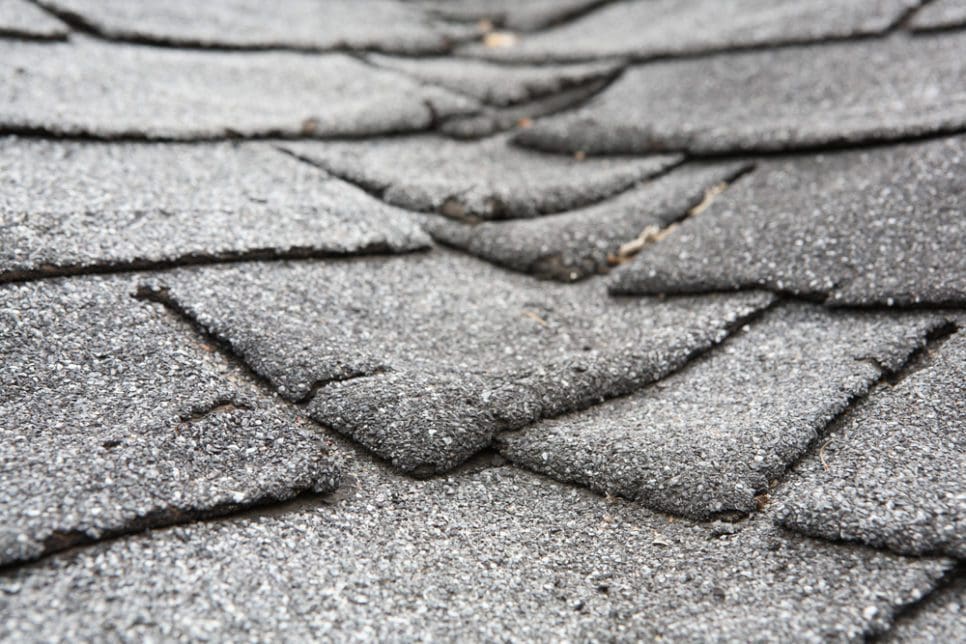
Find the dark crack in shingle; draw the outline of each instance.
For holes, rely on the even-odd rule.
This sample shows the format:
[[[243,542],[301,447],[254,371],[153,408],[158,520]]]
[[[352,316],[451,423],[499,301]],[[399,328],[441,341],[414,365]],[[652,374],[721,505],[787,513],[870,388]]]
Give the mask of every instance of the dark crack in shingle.
[[[613,57],[643,59],[736,49],[859,37],[884,33],[908,12],[920,4],[922,0],[866,0],[862,1],[814,0],[803,2],[796,0],[631,0],[611,3],[578,19],[536,34],[521,34],[512,42],[503,47],[488,47],[484,44],[467,47],[465,51],[474,55],[510,60],[538,62],[586,60]]]
[[[510,269],[560,281],[572,281],[606,271],[610,263],[616,261],[621,246],[632,241],[649,228],[661,230],[686,216],[690,209],[701,203],[707,191],[729,180],[750,166],[740,163],[692,164],[657,179],[640,183],[612,198],[582,209],[527,220],[488,222],[473,225],[450,221],[435,217],[423,217],[423,227],[438,240]]]
[[[880,387],[833,432],[820,450],[801,463],[777,496],[782,505],[778,515],[782,525],[812,535],[843,541],[858,542],[907,554],[941,553],[963,559],[966,555],[966,353],[966,334],[959,332],[948,339],[930,356],[929,363],[895,384]]]
[[[632,68],[585,107],[568,114],[542,120],[519,134],[517,140],[525,145],[551,151],[598,153],[645,153],[674,150],[716,154],[750,150],[768,151],[848,145],[895,140],[966,129],[966,33],[952,33],[923,37],[894,36],[886,39],[720,55],[704,58],[662,62]]]
[[[510,145],[504,135],[480,141],[454,141],[431,134],[360,142],[285,143],[285,149],[316,164],[335,175],[362,186],[388,203],[416,211],[439,213],[455,219],[478,220],[525,218],[568,210],[605,199],[679,162],[678,155],[663,155],[641,158],[580,160],[540,154]]]
[[[139,302],[129,296],[131,284],[119,278],[82,278],[0,286],[0,444],[0,565],[33,558],[80,543],[134,530],[181,522],[263,502],[282,500],[305,490],[330,491],[338,484],[338,467],[328,455],[327,443],[317,429],[301,426],[294,416],[238,378],[224,361],[198,342],[159,305]]]
[[[67,37],[69,30],[67,26],[27,0],[3,0],[0,4],[0,36],[4,36],[48,40],[61,40]]]
[[[844,411],[854,399],[864,394],[882,375],[878,364],[899,365],[924,342],[927,333],[945,322],[940,316],[921,314],[896,315],[832,312],[815,305],[791,304],[772,311],[725,344],[674,375],[636,393],[566,417],[545,421],[499,438],[500,452],[512,461],[561,480],[581,483],[599,491],[638,500],[650,508],[703,519],[719,513],[754,512],[761,498],[810,445],[831,420]]]
[[[262,144],[88,144],[7,138],[0,140],[0,281],[52,274],[253,257],[340,255],[371,252],[399,252],[428,247],[430,240],[408,213],[384,204],[358,189]]]
[[[0,106],[0,131],[92,136],[101,138],[200,139],[266,136],[345,137],[427,130],[444,116],[476,112],[477,107],[471,99],[418,83],[395,72],[380,70],[344,54],[310,55],[287,52],[251,52],[243,54],[226,52],[165,49],[132,45],[111,45],[77,37],[69,43],[0,42],[0,90],[8,97]]]
[[[541,283],[463,255],[441,250],[426,254],[323,262],[276,263],[258,267],[238,265],[182,270],[167,274],[155,283],[177,307],[218,338],[292,400],[308,399],[311,417],[352,437],[405,470],[422,473],[452,468],[490,443],[493,434],[631,391],[678,368],[692,356],[725,338],[730,327],[768,305],[772,298],[760,293],[668,300],[609,298],[599,280],[573,285]]]
[[[289,48],[317,51],[336,50],[373,50],[415,55],[446,52],[456,41],[472,37],[474,30],[435,20],[413,3],[390,0],[288,0],[278,3],[267,3],[260,0],[167,0],[163,3],[122,0],[37,0],[40,4],[104,37],[178,46],[220,47],[246,49]]]
[[[716,200],[705,213],[685,221],[664,240],[649,247],[614,277],[613,291],[623,293],[682,293],[761,287],[824,299],[834,305],[904,305],[966,303],[966,219],[961,208],[966,195],[966,136],[915,144],[765,162]]]
[[[914,609],[911,614],[899,616],[893,628],[881,640],[889,644],[897,644],[929,642],[954,642],[961,639],[966,628],[966,578],[960,570],[960,576],[945,587],[937,591]]]
[[[457,477],[420,481],[391,477],[365,477],[348,500],[249,520],[195,524],[104,544],[0,578],[0,596],[4,609],[0,638],[19,641],[100,639],[107,632],[143,640],[275,639],[281,633],[294,640],[407,641],[463,640],[468,641],[856,641],[887,628],[900,607],[927,594],[950,567],[946,560],[908,559],[869,549],[846,547],[784,533],[759,516],[721,536],[708,526],[669,520],[625,501],[613,502],[506,466]]]

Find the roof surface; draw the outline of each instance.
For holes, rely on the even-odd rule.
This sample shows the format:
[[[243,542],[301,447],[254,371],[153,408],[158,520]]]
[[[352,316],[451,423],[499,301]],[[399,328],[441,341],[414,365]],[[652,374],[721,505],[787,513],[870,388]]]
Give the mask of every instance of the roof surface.
[[[0,640],[458,640],[905,641],[966,640],[966,4],[958,0],[781,1],[749,0],[386,0],[264,3],[251,1],[0,0],[0,216]]]

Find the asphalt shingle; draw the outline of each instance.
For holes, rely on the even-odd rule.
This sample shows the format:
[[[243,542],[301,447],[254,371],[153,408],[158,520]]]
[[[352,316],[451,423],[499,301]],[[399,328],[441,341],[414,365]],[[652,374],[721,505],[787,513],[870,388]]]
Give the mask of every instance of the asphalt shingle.
[[[481,102],[498,107],[506,107],[528,102],[575,88],[611,78],[619,71],[620,67],[612,62],[595,62],[564,65],[514,66],[500,65],[484,61],[459,59],[451,57],[427,58],[403,58],[372,54],[366,58],[375,65],[404,73],[427,83],[441,86],[458,93],[467,95]]]
[[[358,136],[430,129],[440,117],[477,111],[471,99],[418,83],[400,74],[374,68],[345,54],[309,55],[286,52],[251,52],[243,55],[227,52],[174,50],[131,45],[111,45],[85,39],[73,39],[70,43],[0,42],[0,90],[10,98],[0,105],[0,131],[35,132],[58,135],[176,139],[218,138],[256,136],[304,136],[315,137]]]
[[[154,284],[160,297],[167,298],[231,348],[289,399],[308,399],[311,417],[354,438],[403,469],[421,473],[452,468],[488,444],[495,433],[629,392],[681,366],[691,355],[720,341],[730,327],[770,303],[771,297],[757,293],[667,301],[609,298],[598,280],[570,286],[543,283],[495,268],[472,258],[440,250],[401,257],[273,264],[254,271],[247,265],[187,269],[166,274]]]
[[[65,24],[33,4],[27,0],[4,0],[0,5],[0,36],[7,37],[26,38],[46,40],[50,39],[61,40],[67,37],[69,30]]]
[[[892,386],[885,385],[879,388],[831,434],[821,453],[802,462],[780,491],[780,520],[786,527],[831,539],[864,543],[908,554],[939,553],[966,559],[966,430],[966,334],[958,332],[943,343],[923,366]]]
[[[423,481],[368,477],[359,482],[357,495],[341,502],[240,521],[194,524],[105,544],[0,577],[1,638],[13,640],[86,640],[117,632],[140,640],[273,639],[281,633],[292,639],[356,641],[509,640],[852,641],[887,628],[898,608],[926,594],[950,566],[945,560],[912,560],[873,550],[843,547],[783,533],[764,516],[737,526],[724,536],[703,525],[676,522],[621,501],[610,503],[591,494],[505,467],[459,477]]]
[[[707,194],[751,166],[744,163],[701,164],[696,162],[654,180],[642,182],[607,200],[581,209],[533,219],[465,224],[436,217],[423,217],[423,227],[440,242],[457,247],[499,265],[543,278],[572,281],[605,271],[616,258],[621,245],[632,241],[648,229],[661,230],[687,215],[689,210],[700,205]]]
[[[795,0],[627,0],[611,3],[563,25],[534,34],[520,35],[512,44],[502,47],[471,46],[466,49],[476,55],[519,61],[537,62],[586,60],[610,57],[626,57],[640,60],[668,56],[816,41],[882,34],[919,4],[922,0],[871,0],[844,2],[837,0],[812,0],[806,3]]]
[[[388,203],[412,210],[439,213],[455,219],[478,220],[523,218],[564,211],[599,201],[628,188],[637,182],[660,172],[680,161],[679,155],[661,155],[642,158],[582,160],[544,155],[510,145],[505,135],[474,142],[448,140],[432,134],[360,142],[286,143],[284,148],[318,165],[330,173],[362,186]]]
[[[664,240],[649,247],[617,274],[612,288],[619,293],[680,293],[764,287],[805,296],[827,298],[827,303],[860,305],[959,304],[966,302],[966,222],[961,204],[966,196],[966,136],[835,154],[820,154],[763,163],[718,198],[705,213],[685,221]]]
[[[314,427],[300,425],[293,415],[240,380],[220,358],[194,342],[190,330],[159,306],[130,298],[130,279],[89,277],[0,286],[0,391],[0,565],[32,558],[79,543],[119,533],[227,512],[259,503],[285,499],[305,490],[330,491],[338,484],[338,467],[327,454],[326,442]]]
[[[575,481],[599,491],[635,499],[654,509],[699,518],[725,512],[751,512],[791,464],[801,457],[826,425],[880,378],[883,368],[897,368],[917,348],[924,344],[927,333],[945,322],[938,315],[895,315],[832,312],[814,305],[792,304],[773,310],[725,344],[678,373],[626,398],[612,401],[569,416],[546,421],[498,438],[501,453],[512,461],[564,481]]]
[[[909,22],[909,27],[914,30],[923,31],[946,29],[966,26],[966,3],[962,0],[932,0],[916,12]]]
[[[475,31],[433,20],[414,3],[395,0],[324,0],[287,0],[281,3],[266,3],[259,0],[207,0],[201,3],[190,0],[167,0],[163,3],[122,0],[39,0],[40,4],[106,37],[180,46],[244,48],[291,48],[313,50],[375,50],[406,54],[442,53],[448,50],[456,39],[471,37]]]
[[[451,20],[472,21],[489,21],[494,25],[509,29],[526,31],[541,29],[566,20],[602,4],[608,0],[419,0],[420,4],[440,16]]]
[[[427,247],[431,241],[409,214],[381,203],[359,189],[263,144],[201,144],[167,145],[120,143],[91,144],[8,138],[0,141],[0,281],[57,273],[222,260],[241,257],[308,256],[407,251]]]
[[[871,40],[740,53],[656,63],[629,69],[610,87],[586,106],[564,115],[542,120],[518,135],[519,143],[549,151],[599,153],[646,153],[671,150],[711,153],[743,151],[770,151],[893,140],[966,129],[966,33],[955,32],[924,37],[894,36],[884,40]]]
[[[922,642],[954,642],[961,638],[966,629],[966,577],[961,576],[930,596],[910,614],[901,616],[883,640],[891,644],[900,644]]]

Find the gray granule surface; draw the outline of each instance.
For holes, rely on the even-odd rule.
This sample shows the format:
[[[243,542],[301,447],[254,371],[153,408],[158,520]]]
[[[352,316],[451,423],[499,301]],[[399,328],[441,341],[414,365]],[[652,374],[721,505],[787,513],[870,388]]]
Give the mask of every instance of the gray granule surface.
[[[246,136],[357,136],[431,129],[437,118],[477,111],[471,99],[418,83],[400,74],[373,67],[344,54],[310,55],[286,52],[250,52],[243,55],[230,52],[167,49],[130,45],[111,45],[77,37],[68,43],[0,41],[0,87],[8,98],[0,106],[0,131],[41,131],[48,134],[171,139],[220,138]]]
[[[888,628],[898,608],[926,594],[951,565],[942,559],[908,559],[867,549],[840,546],[783,533],[765,517],[738,524],[731,535],[718,536],[711,526],[675,521],[621,501],[613,502],[505,466],[459,477],[417,481],[374,472],[361,477],[353,497],[332,503],[304,507],[280,515],[184,526],[100,545],[0,576],[1,637],[12,641],[100,639],[107,633],[143,640],[274,639],[361,641],[584,641],[588,640],[757,641],[852,641]]]
[[[960,570],[959,577],[930,596],[910,614],[901,616],[882,641],[892,644],[901,644],[917,642],[955,642],[961,640],[966,628],[966,577]]]
[[[496,264],[543,278],[572,281],[605,272],[622,244],[632,241],[649,226],[663,228],[684,217],[691,208],[702,202],[707,190],[728,180],[749,166],[742,163],[703,164],[696,162],[659,178],[641,183],[616,196],[589,207],[536,219],[465,224],[428,216],[423,218],[423,227],[440,242],[457,247]]]
[[[419,0],[419,4],[436,14],[451,20],[472,21],[488,20],[494,25],[506,29],[527,31],[541,29],[576,16],[609,0]]]
[[[576,285],[547,284],[501,270],[465,255],[439,250],[406,256],[292,263],[282,262],[258,267],[244,264],[180,270],[163,275],[151,284],[158,297],[167,299],[226,344],[285,396],[298,401],[308,398],[311,417],[354,438],[403,469],[423,473],[454,467],[488,444],[494,433],[629,392],[681,366],[692,355],[723,339],[731,327],[771,302],[771,296],[761,293],[667,300],[609,298],[599,279]]]
[[[0,4],[0,36],[5,36],[42,39],[65,39],[69,31],[66,25],[27,0],[3,0]]]
[[[598,62],[551,66],[505,66],[483,61],[459,59],[449,57],[408,59],[373,54],[366,58],[375,65],[407,74],[424,82],[438,85],[488,104],[499,107],[506,107],[534,100],[615,76],[620,67],[612,62]]]
[[[728,341],[682,371],[628,397],[606,403],[572,415],[542,422],[498,439],[500,452],[512,461],[564,481],[574,481],[598,491],[635,499],[654,509],[702,519],[723,512],[750,512],[756,509],[756,496],[768,493],[770,484],[783,476],[788,466],[802,455],[826,425],[881,377],[880,364],[897,367],[924,342],[928,331],[944,323],[940,316],[831,312],[816,305],[792,304],[773,310]]]
[[[920,31],[954,28],[966,26],[966,3],[961,0],[933,0],[918,10],[909,22],[909,29]]]
[[[942,553],[962,559],[966,556],[966,334],[959,332],[943,343],[927,358],[928,362],[893,386],[885,385],[875,390],[829,437],[821,454],[804,460],[779,491],[781,523],[791,529],[836,540],[858,542],[907,554]]]
[[[80,21],[89,28],[106,37],[185,46],[249,48],[283,47],[316,50],[375,50],[406,54],[442,53],[450,48],[456,39],[465,39],[474,35],[474,30],[434,20],[415,4],[396,0],[324,0],[287,0],[281,3],[267,3],[260,0],[221,0],[202,2],[191,0],[167,0],[163,3],[122,0],[39,0],[40,4]]]
[[[572,113],[542,120],[518,135],[519,143],[548,151],[600,153],[644,153],[683,150],[699,153],[720,153],[755,150],[770,151],[893,140],[966,129],[966,32],[913,37],[898,35],[887,39],[778,49],[654,63],[629,69],[597,98]]]
[[[191,330],[159,306],[132,299],[130,279],[87,277],[0,286],[0,392],[0,565],[32,558],[85,541],[146,527],[176,523],[211,514],[226,513],[261,502],[284,500],[304,490],[331,491],[338,484],[338,467],[328,455],[327,442],[315,427],[303,425],[277,402],[246,385],[214,354],[198,343]]]
[[[962,207],[966,194],[966,136],[942,140],[762,163],[723,194],[702,214],[685,221],[664,240],[647,248],[614,276],[613,291],[623,293],[682,293],[761,287],[824,298],[831,304],[886,305],[965,303],[966,295],[966,222]]]
[[[504,135],[480,141],[454,141],[429,134],[359,142],[285,143],[284,148],[318,165],[332,174],[363,186],[387,202],[410,210],[439,213],[456,219],[475,220],[525,218],[572,209],[599,201],[667,168],[681,159],[676,154],[639,158],[581,160],[541,154],[511,146]]]
[[[364,252],[396,252],[428,247],[430,239],[408,213],[386,205],[353,186],[263,144],[204,144],[166,145],[119,143],[89,144],[8,138],[0,140],[0,281],[48,273],[259,256],[336,255]]]
[[[690,0],[631,0],[611,3],[582,17],[536,34],[521,34],[512,46],[497,48],[476,45],[466,49],[473,54],[510,60],[534,62],[580,60],[610,57],[645,59],[666,56],[882,34],[922,0],[868,0],[860,2],[843,2],[839,0]]]

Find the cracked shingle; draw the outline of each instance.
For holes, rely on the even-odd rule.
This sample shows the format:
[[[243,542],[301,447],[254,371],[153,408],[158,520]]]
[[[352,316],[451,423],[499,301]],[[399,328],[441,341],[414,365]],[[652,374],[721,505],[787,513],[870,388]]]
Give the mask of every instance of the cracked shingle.
[[[645,249],[634,261],[616,273],[613,289],[621,293],[682,293],[761,287],[824,298],[833,305],[894,305],[963,303],[966,299],[966,221],[961,210],[966,191],[966,136],[915,144],[764,162],[720,196],[705,213],[685,221],[666,239]]]
[[[940,316],[920,314],[893,316],[883,314],[831,312],[815,305],[790,304],[770,312],[725,344],[678,373],[634,394],[569,416],[546,421],[498,438],[501,453],[512,461],[564,481],[574,481],[600,491],[635,499],[654,509],[699,518],[723,512],[754,512],[758,495],[765,494],[829,423],[882,376],[878,363],[894,369],[925,342],[926,333],[944,323]]]
[[[581,160],[543,155],[509,145],[505,135],[475,142],[455,141],[430,135],[357,142],[286,143],[284,147],[300,157],[317,164],[329,172],[366,188],[388,203],[415,211],[440,213],[453,218],[469,220],[526,218],[567,210],[600,201],[668,168],[681,159],[675,155],[621,159]]]
[[[208,51],[190,51],[127,45],[110,45],[86,39],[74,39],[69,43],[0,42],[0,88],[9,97],[0,107],[0,131],[39,131],[46,134],[163,139],[188,139],[263,136],[302,136],[313,137],[358,136],[430,129],[438,118],[477,111],[470,99],[417,83],[399,74],[375,68],[344,54],[308,55],[285,52],[251,52],[244,54]]]
[[[85,278],[0,286],[0,391],[0,565],[29,559],[82,542],[152,526],[167,525],[264,502],[285,499],[305,490],[329,491],[337,485],[339,470],[327,454],[327,443],[315,429],[301,426],[293,416],[237,378],[217,354],[209,353],[159,305],[138,302],[129,296],[130,283],[118,278]]]
[[[676,170],[665,176],[638,184],[612,198],[581,209],[534,219],[466,224],[425,216],[423,227],[439,241],[465,250],[479,257],[514,270],[561,281],[572,281],[605,271],[622,244],[632,241],[650,226],[661,229],[682,218],[705,197],[706,191],[730,179],[749,167],[743,163],[702,164],[698,163]]]
[[[0,281],[52,273],[265,256],[329,255],[407,251],[428,246],[430,241],[408,213],[388,206],[348,184],[266,146],[221,144],[181,145],[71,143],[8,138],[0,141]]]
[[[913,8],[919,5],[921,0],[870,0],[843,2],[839,0],[812,0],[806,3],[795,0],[638,0],[611,3],[580,18],[536,34],[520,34],[513,43],[503,47],[472,46],[466,50],[476,55],[510,60],[538,62],[584,60],[611,57],[642,59],[755,47],[760,47],[882,34]]]
[[[58,40],[66,38],[69,31],[67,26],[27,0],[4,0],[0,5],[0,36]]]
[[[552,151],[599,153],[647,153],[656,151],[685,150],[696,153],[724,153],[740,151],[770,151],[895,140],[935,133],[958,131],[966,127],[966,33],[951,33],[922,37],[895,36],[885,39],[719,55],[703,58],[660,62],[629,69],[597,98],[574,112],[540,121],[518,134],[517,140],[524,145]]]
[[[194,524],[105,544],[19,571],[0,579],[0,597],[4,607],[0,637],[12,640],[88,640],[110,631],[145,640],[272,639],[280,633],[297,640],[639,641],[855,641],[888,628],[896,611],[930,591],[950,566],[944,560],[903,558],[889,553],[842,546],[783,533],[764,516],[735,526],[732,534],[719,536],[705,525],[674,521],[621,501],[610,503],[594,495],[503,466],[464,476],[421,481],[390,477],[367,477],[357,485],[356,495],[334,504],[319,504],[283,514],[237,521]]]
[[[220,339],[290,399],[309,399],[309,415],[359,441],[403,469],[420,473],[451,468],[488,444],[494,433],[628,392],[681,366],[691,355],[723,339],[728,328],[771,302],[763,293],[666,301],[609,298],[599,280],[571,286],[541,283],[459,254],[441,250],[402,257],[271,264],[254,271],[245,264],[170,272],[153,283],[155,290]]]
[[[893,386],[882,385],[831,434],[820,455],[813,455],[803,461],[781,490],[779,519],[784,526],[809,534],[842,541],[859,542],[908,554],[939,553],[966,559],[966,493],[962,484],[966,479],[966,333],[956,333],[933,351],[927,363]]]
[[[209,0],[200,3],[193,0],[167,0],[163,3],[122,0],[39,0],[40,4],[61,15],[68,16],[105,37],[181,46],[252,48],[286,47],[314,50],[374,50],[408,54],[442,53],[450,48],[456,39],[464,39],[473,35],[474,31],[434,21],[414,4],[392,0],[324,0],[290,0],[271,4],[256,0]]]

